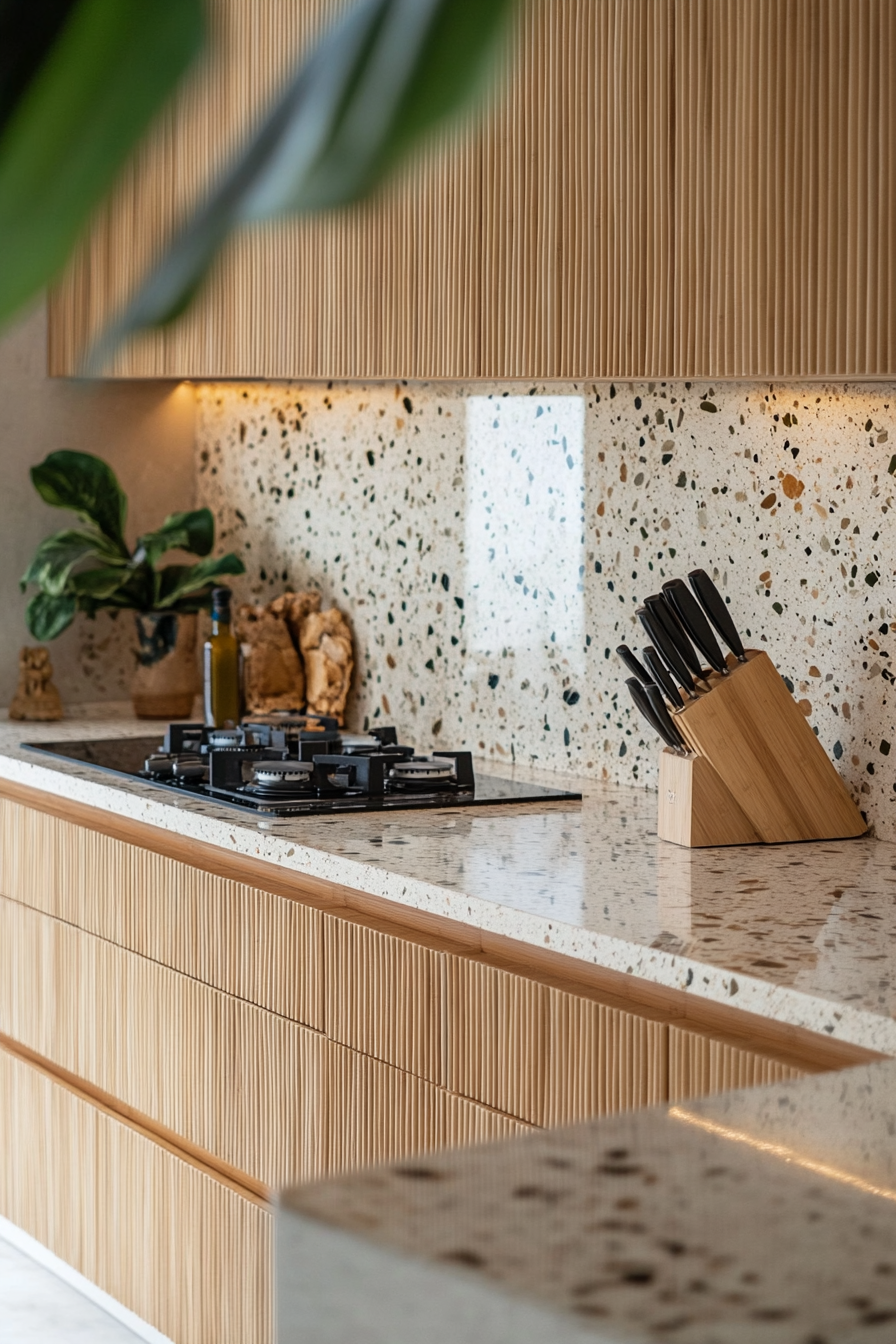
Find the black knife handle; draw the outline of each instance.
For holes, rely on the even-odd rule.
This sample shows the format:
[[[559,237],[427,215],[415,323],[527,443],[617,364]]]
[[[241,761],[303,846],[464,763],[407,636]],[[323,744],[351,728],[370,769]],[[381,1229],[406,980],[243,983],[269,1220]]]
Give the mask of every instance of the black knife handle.
[[[656,618],[653,612],[645,606],[637,609],[635,613],[646,633],[650,642],[658,651],[678,684],[683,687],[691,699],[697,698],[692,677],[674,642],[670,639],[664,627]]]
[[[670,675],[656,650],[652,647],[647,647],[642,650],[647,668],[650,673],[650,680],[658,686],[667,700],[679,709],[684,708],[684,701],[673,679]]]
[[[673,579],[663,584],[663,594],[691,639],[713,669],[724,676],[728,673],[727,662],[701,607],[683,580]]]
[[[648,697],[647,690],[636,678],[626,679],[626,685],[636,706],[649,725],[665,743],[675,751],[681,753],[683,749],[681,743],[680,736],[669,718],[668,713],[665,714],[668,725],[658,718]],[[652,688],[659,694],[657,687]]]
[[[645,686],[655,679],[626,644],[622,644],[616,648],[617,654],[628,670]]]
[[[684,661],[694,679],[703,679],[703,666],[686,632],[673,610],[662,595],[651,595],[645,599],[644,605],[652,612],[663,627]]]
[[[743,645],[726,605],[718,589],[708,574],[702,568],[689,572],[688,577],[692,588],[704,611],[717,632],[735,655],[742,662],[747,662]]]
[[[665,730],[667,743],[682,752],[686,752],[687,748],[683,736],[669,713],[659,688],[655,684],[644,688],[645,693],[658,722]]]

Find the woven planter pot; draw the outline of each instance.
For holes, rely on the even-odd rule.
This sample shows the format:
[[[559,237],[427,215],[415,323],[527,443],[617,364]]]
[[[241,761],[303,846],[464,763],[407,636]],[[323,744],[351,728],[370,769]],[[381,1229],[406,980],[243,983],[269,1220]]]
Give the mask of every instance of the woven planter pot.
[[[138,664],[131,686],[132,702],[135,714],[142,718],[173,720],[189,718],[199,686],[196,652],[197,634],[197,618],[195,614],[184,615],[171,612],[139,613],[135,613],[138,641]]]

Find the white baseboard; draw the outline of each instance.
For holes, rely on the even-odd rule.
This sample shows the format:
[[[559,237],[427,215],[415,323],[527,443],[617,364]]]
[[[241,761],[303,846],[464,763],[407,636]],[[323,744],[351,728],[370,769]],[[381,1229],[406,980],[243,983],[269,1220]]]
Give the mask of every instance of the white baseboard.
[[[138,1338],[150,1344],[172,1344],[171,1340],[142,1319],[50,1251],[45,1246],[8,1220],[0,1216],[0,1237],[4,1240],[47,1269],[126,1327]]]

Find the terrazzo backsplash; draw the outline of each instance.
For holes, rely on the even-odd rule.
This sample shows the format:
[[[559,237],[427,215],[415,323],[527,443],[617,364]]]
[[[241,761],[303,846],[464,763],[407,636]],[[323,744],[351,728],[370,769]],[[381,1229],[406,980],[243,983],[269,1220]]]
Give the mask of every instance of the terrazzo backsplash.
[[[658,743],[631,708],[615,646],[643,644],[634,609],[666,580],[700,565],[717,579],[746,643],[769,652],[880,837],[896,841],[896,728],[893,711],[896,621],[891,594],[896,566],[896,433],[890,441],[896,387],[646,383],[537,386],[210,384],[197,388],[198,501],[214,509],[222,548],[240,550],[249,571],[236,585],[240,596],[264,600],[289,587],[314,586],[351,616],[357,644],[356,682],[350,707],[351,726],[394,721],[403,739],[630,784],[655,786]]]

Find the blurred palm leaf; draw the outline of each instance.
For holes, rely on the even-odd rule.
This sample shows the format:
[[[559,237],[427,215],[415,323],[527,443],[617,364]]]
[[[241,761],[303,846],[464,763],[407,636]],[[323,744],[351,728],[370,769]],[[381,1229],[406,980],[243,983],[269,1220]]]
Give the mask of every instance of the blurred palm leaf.
[[[89,217],[153,116],[201,47],[203,28],[201,0],[81,0],[66,5],[59,0],[0,0],[0,235],[0,323],[12,316],[61,269]]]
[[[347,204],[366,196],[419,138],[464,103],[484,84],[515,0],[360,0],[325,36],[283,90],[268,115],[194,216],[190,219],[91,356],[91,369],[98,370],[121,341],[133,332],[170,321],[185,309],[226,238],[235,228],[294,212],[315,212]]]

